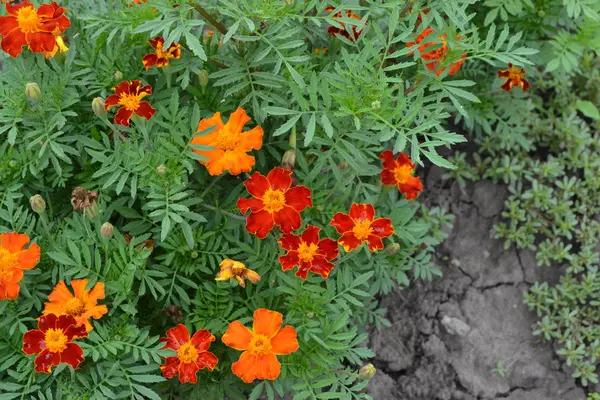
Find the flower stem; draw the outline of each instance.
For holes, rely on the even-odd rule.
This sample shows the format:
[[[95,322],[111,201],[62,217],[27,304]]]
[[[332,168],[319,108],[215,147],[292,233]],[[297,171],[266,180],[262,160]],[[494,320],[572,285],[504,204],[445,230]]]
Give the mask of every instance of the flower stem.
[[[211,14],[207,12],[204,8],[197,4],[195,4],[194,7],[196,11],[197,11],[212,25],[222,34],[225,35],[227,34],[227,30],[225,26],[216,20]]]

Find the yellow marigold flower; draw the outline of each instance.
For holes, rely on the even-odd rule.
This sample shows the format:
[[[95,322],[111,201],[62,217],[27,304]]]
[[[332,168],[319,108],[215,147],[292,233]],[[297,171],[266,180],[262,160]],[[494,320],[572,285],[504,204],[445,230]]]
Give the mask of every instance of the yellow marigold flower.
[[[221,269],[215,280],[220,281],[231,279],[237,280],[241,287],[245,287],[245,278],[247,278],[253,283],[257,283],[261,279],[260,275],[253,270],[246,267],[244,263],[236,261],[230,259],[226,259],[221,262],[220,267]]]

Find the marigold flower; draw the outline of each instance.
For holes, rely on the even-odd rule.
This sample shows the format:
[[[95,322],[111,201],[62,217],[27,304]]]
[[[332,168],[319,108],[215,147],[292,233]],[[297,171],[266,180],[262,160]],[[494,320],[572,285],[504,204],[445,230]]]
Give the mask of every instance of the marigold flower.
[[[363,242],[368,242],[368,248],[372,251],[380,250],[384,248],[382,238],[390,236],[395,233],[391,220],[387,218],[383,218],[375,219],[375,211],[373,205],[369,204],[362,204],[352,203],[349,214],[336,213],[330,223],[342,236],[338,239],[338,243],[348,252],[354,250]]]
[[[255,158],[247,153],[253,150],[257,150],[262,147],[263,129],[258,126],[246,132],[242,132],[244,125],[251,120],[242,108],[238,108],[231,115],[227,123],[223,123],[220,112],[216,112],[212,117],[200,121],[198,127],[198,133],[214,126],[214,131],[208,134],[194,136],[191,142],[193,144],[214,147],[214,150],[193,150],[198,154],[208,158],[208,161],[201,162],[207,169],[210,175],[219,175],[228,170],[233,175],[251,171],[255,163]]]
[[[244,263],[237,261],[229,259],[224,259],[220,264],[221,269],[217,276],[215,280],[220,281],[231,279],[235,279],[239,283],[241,287],[245,288],[245,278],[247,278],[253,283],[257,283],[261,279],[260,275],[253,270],[246,267]]]
[[[283,319],[281,313],[262,308],[254,312],[253,330],[248,329],[239,321],[233,321],[228,327],[222,338],[223,343],[229,347],[243,352],[238,360],[232,364],[232,372],[245,382],[250,383],[256,379],[265,380],[263,379],[275,380],[280,374],[281,366],[276,356],[291,354],[299,349],[296,330],[290,324],[281,329]]]
[[[45,302],[45,307],[43,311],[43,315],[48,315],[53,314],[57,316],[67,315],[74,318],[77,326],[83,325],[88,333],[93,328],[89,320],[91,318],[98,319],[108,312],[106,305],[98,305],[98,300],[104,299],[105,295],[104,286],[103,282],[99,282],[90,290],[85,290],[89,281],[84,279],[70,281],[74,294],[68,289],[64,281],[59,281],[49,296],[48,295],[49,302]]]
[[[25,246],[29,243],[30,239],[26,234],[21,234],[14,232],[0,234],[0,300],[10,299],[13,300],[17,298],[20,290],[19,282],[23,279],[24,270],[29,270],[35,267],[40,259],[40,248],[36,243],[32,244],[25,250]]]
[[[17,57],[22,51],[22,46],[27,46],[35,53],[52,52],[56,44],[57,33],[60,34],[70,27],[70,21],[64,14],[66,10],[58,6],[56,2],[49,4],[43,4],[37,9],[27,0],[20,4],[12,5],[6,2],[5,6],[8,16],[0,16],[0,35],[2,38],[1,46],[4,51],[13,57]]]
[[[181,383],[185,383],[189,382],[193,384],[197,383],[196,373],[201,369],[208,368],[211,372],[218,363],[218,359],[213,353],[208,351],[211,343],[216,339],[207,329],[198,330],[190,339],[190,333],[185,325],[180,324],[175,327],[170,329],[166,333],[166,337],[160,340],[165,343],[164,349],[171,349],[177,351],[177,356],[167,357],[165,364],[160,366],[160,368],[166,378],[171,378],[178,375]]]
[[[54,47],[52,51],[46,52],[44,54],[45,58],[54,57],[58,52],[62,53],[66,53],[69,49],[66,45],[62,37],[61,37],[59,33],[56,37],[56,42]]]
[[[418,193],[424,189],[419,177],[412,176],[413,173],[416,166],[406,154],[400,153],[395,160],[392,151],[386,150],[378,156],[383,162],[383,169],[380,174],[381,178],[381,182],[385,185],[390,185],[397,186],[399,191],[404,194],[407,200],[411,200],[417,197]]]
[[[447,37],[445,33],[437,37],[441,42],[430,41],[429,35],[435,34],[433,28],[427,28],[416,38],[416,42],[409,42],[405,45],[410,48],[416,44],[421,44],[424,40],[428,41],[419,47],[419,50],[421,57],[425,62],[427,69],[435,72],[438,77],[445,71],[445,67],[439,68],[439,65],[443,62],[446,57],[448,52]],[[461,67],[464,62],[462,59],[449,65],[449,75],[454,75]],[[461,58],[466,58],[466,54],[462,54]],[[435,49],[427,49],[431,47],[435,47]]]
[[[75,338],[87,337],[87,333],[84,326],[77,326],[75,318],[69,315],[58,316],[52,314],[43,316],[38,319],[38,330],[30,330],[24,334],[22,351],[27,355],[38,354],[34,361],[36,372],[51,373],[52,366],[56,366],[62,363],[67,363],[75,370],[83,360],[83,351],[80,346],[71,341]]]
[[[328,33],[332,36],[341,35],[354,42],[359,38],[364,28],[360,28],[356,25],[352,25],[352,36],[346,29],[346,25],[342,22],[337,22],[342,26],[339,28],[331,25],[328,29]],[[346,17],[360,21],[362,20],[362,18],[350,10],[345,10]],[[332,16],[333,19],[339,19],[343,17],[341,10]],[[331,6],[325,7],[325,11],[330,13],[336,9]]]
[[[137,245],[136,247],[138,247],[143,244],[147,250],[148,250],[152,251],[154,247],[154,241],[151,239],[147,239],[149,240],[145,240]],[[130,244],[133,237],[130,235],[125,233],[123,236],[127,245],[129,245]]]
[[[498,78],[507,78],[507,80],[503,83],[501,87],[506,91],[510,91],[514,87],[519,86],[524,91],[528,90],[530,83],[524,78],[526,71],[522,68],[513,66],[513,63],[508,63],[508,69],[498,71]]]
[[[283,234],[279,241],[283,249],[287,250],[287,254],[279,258],[283,271],[291,270],[297,265],[299,268],[295,275],[306,280],[309,271],[320,275],[324,278],[328,277],[334,266],[330,261],[336,258],[339,254],[338,245],[333,239],[327,238],[322,240],[319,238],[320,228],[310,225],[305,230],[300,237],[290,233]]]
[[[164,42],[164,38],[160,37],[157,37],[148,41],[155,51],[155,54],[148,54],[143,57],[142,61],[147,71],[151,66],[163,67],[169,65],[169,59],[179,59],[181,54],[181,47],[179,43],[172,43],[165,51],[163,48]]]
[[[153,116],[156,111],[147,101],[141,101],[142,98],[152,94],[152,87],[148,85],[141,87],[141,80],[132,80],[130,81],[124,81],[112,89],[115,93],[105,100],[105,108],[107,111],[114,106],[121,106],[115,115],[114,122],[119,125],[130,126],[130,119],[134,113],[148,120]]]
[[[240,198],[236,204],[243,215],[250,209],[251,212],[246,221],[246,230],[261,239],[264,239],[276,223],[284,233],[288,233],[300,227],[302,222],[300,214],[306,207],[312,206],[311,191],[304,186],[291,187],[292,183],[291,171],[276,166],[266,177],[256,171],[244,184],[253,198]]]

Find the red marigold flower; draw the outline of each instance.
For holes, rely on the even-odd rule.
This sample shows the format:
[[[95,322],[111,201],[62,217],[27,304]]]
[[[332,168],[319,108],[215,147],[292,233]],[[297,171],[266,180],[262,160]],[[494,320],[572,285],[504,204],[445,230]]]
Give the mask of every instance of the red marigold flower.
[[[508,63],[508,69],[498,71],[498,78],[508,78],[501,87],[506,91],[510,91],[514,87],[519,86],[522,90],[526,91],[530,87],[530,83],[524,78],[526,71],[522,68],[513,66],[513,63]]]
[[[152,94],[152,87],[148,85],[141,87],[141,80],[132,80],[130,81],[124,81],[112,89],[115,93],[105,100],[105,109],[108,111],[111,107],[120,105],[121,106],[115,115],[114,122],[119,125],[130,126],[130,119],[134,113],[148,120],[153,116],[156,111],[147,101],[141,101],[142,98]]]
[[[13,232],[0,234],[0,300],[10,299],[13,300],[18,297],[20,289],[19,283],[22,279],[24,274],[23,270],[29,270],[35,267],[39,261],[40,257],[40,248],[36,243],[32,244],[25,250],[25,246],[29,243],[30,239],[26,234],[21,234]]]
[[[382,153],[379,157],[383,162],[383,169],[380,175],[381,177],[381,182],[385,185],[390,185],[397,186],[399,191],[404,194],[407,200],[411,200],[417,197],[418,193],[424,189],[419,177],[412,176],[413,173],[416,166],[406,154],[402,153],[399,154],[397,159],[394,159],[392,151],[388,150]]]
[[[160,37],[157,37],[148,41],[155,51],[155,54],[148,54],[143,57],[142,61],[147,71],[151,66],[163,67],[169,65],[169,59],[179,59],[181,54],[181,47],[179,43],[172,43],[165,51],[163,48],[164,42],[164,38]]]
[[[27,46],[35,53],[52,52],[56,44],[56,36],[70,27],[70,21],[64,14],[66,10],[58,6],[56,2],[49,4],[43,4],[37,9],[27,0],[20,4],[5,4],[8,16],[0,16],[0,36],[3,37],[1,44],[3,50],[13,57],[17,57],[22,51],[22,46]]]
[[[299,349],[296,330],[290,324],[281,329],[283,318],[281,313],[262,308],[255,311],[254,315],[253,330],[246,328],[240,321],[233,321],[228,327],[222,338],[223,343],[229,347],[243,352],[238,360],[232,364],[232,372],[245,382],[250,383],[257,379],[275,380],[280,374],[281,366],[276,356],[291,354]]]
[[[368,242],[368,248],[372,251],[380,250],[384,248],[382,238],[390,236],[395,233],[391,220],[387,218],[383,218],[375,219],[375,211],[373,205],[369,204],[362,204],[352,203],[349,215],[337,212],[330,223],[342,236],[338,239],[338,243],[348,252],[354,250],[364,242]]]
[[[226,124],[222,121],[220,112],[216,112],[212,117],[200,121],[198,127],[198,133],[211,127],[215,128],[210,134],[194,136],[191,142],[193,144],[214,147],[214,150],[192,150],[199,154],[209,159],[201,162],[207,169],[210,175],[219,175],[228,170],[233,175],[251,171],[255,163],[255,158],[247,153],[253,150],[257,150],[262,147],[263,129],[257,126],[248,131],[242,132],[244,125],[251,120],[243,109],[238,107],[230,116]]]
[[[190,333],[185,325],[180,324],[175,327],[170,329],[166,333],[166,337],[160,340],[165,343],[164,349],[171,349],[177,351],[177,356],[167,357],[165,364],[160,366],[160,368],[166,378],[171,378],[178,375],[181,383],[185,383],[189,382],[193,384],[197,383],[197,379],[196,375],[199,370],[207,368],[212,372],[219,360],[213,353],[208,351],[211,343],[216,339],[207,329],[198,330],[190,339]]]
[[[420,44],[427,38],[427,42],[418,47],[421,57],[425,62],[427,69],[435,72],[438,77],[445,71],[445,67],[438,68],[446,57],[448,52],[447,39],[447,35],[445,34],[437,36],[440,42],[431,41],[428,35],[435,34],[433,28],[427,28],[416,38],[416,42],[409,42],[405,45],[410,48],[416,44]],[[455,74],[461,67],[464,62],[462,59],[449,65],[449,75]],[[462,54],[461,58],[466,58],[466,54]],[[435,49],[427,50],[431,47],[435,47]]]
[[[328,277],[334,266],[330,261],[336,258],[339,254],[338,245],[333,239],[328,238],[320,240],[320,228],[310,225],[305,230],[300,237],[290,233],[283,234],[279,241],[283,249],[287,250],[287,254],[279,258],[283,270],[286,271],[293,269],[297,265],[299,268],[295,275],[306,280],[309,271],[320,275],[324,278]]]
[[[80,346],[71,341],[75,338],[80,338],[87,337],[87,332],[85,326],[78,326],[74,317],[70,315],[64,315],[57,317],[54,313],[38,318],[38,330],[30,330],[24,334],[22,351],[26,354],[39,354],[35,359],[35,372],[51,373],[52,366],[56,366],[62,363],[67,363],[75,370],[83,360],[83,351]]]
[[[240,198],[236,204],[243,215],[250,209],[251,212],[246,221],[246,230],[261,239],[264,239],[276,223],[284,233],[288,233],[300,227],[302,222],[300,214],[306,207],[312,206],[311,191],[304,186],[291,187],[292,183],[291,171],[276,166],[266,177],[256,171],[244,184],[249,193],[253,198]]]
[[[364,29],[354,25],[352,27],[352,36],[346,29],[346,25],[342,22],[337,22],[342,26],[339,28],[331,25],[328,29],[328,33],[332,36],[341,35],[354,42],[359,38],[363,30]],[[354,19],[360,21],[362,20],[362,18],[350,10],[345,10],[345,13],[348,18]],[[335,19],[339,19],[343,17],[341,10],[331,17]],[[331,13],[336,9],[331,6],[325,7],[325,11]]]

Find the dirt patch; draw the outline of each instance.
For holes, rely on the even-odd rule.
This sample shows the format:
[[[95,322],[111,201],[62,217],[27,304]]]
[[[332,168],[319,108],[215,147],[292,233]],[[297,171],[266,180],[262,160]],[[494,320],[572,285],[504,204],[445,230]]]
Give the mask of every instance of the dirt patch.
[[[537,319],[523,303],[523,294],[533,282],[541,280],[556,282],[561,270],[537,267],[533,253],[512,248],[505,249],[503,242],[492,237],[492,228],[499,217],[508,194],[506,187],[483,180],[462,189],[455,183],[448,187],[440,179],[442,171],[432,167],[426,179],[427,192],[434,194],[425,199],[427,205],[447,207],[457,218],[449,238],[437,251],[436,262],[444,274],[444,278],[428,283],[417,283],[408,290],[395,292],[381,300],[382,306],[387,308],[392,328],[372,333],[371,346],[378,355],[374,362],[379,371],[369,386],[369,393],[376,399],[429,400],[477,400],[498,399],[521,400],[586,400],[585,392],[578,387],[555,355],[550,345],[533,336],[530,329]],[[494,371],[500,360],[504,373]]]

